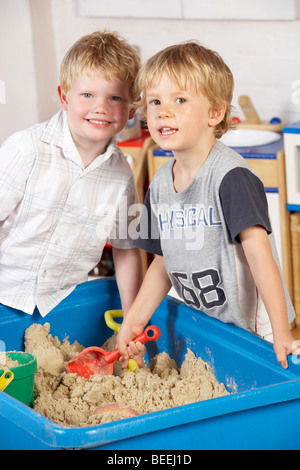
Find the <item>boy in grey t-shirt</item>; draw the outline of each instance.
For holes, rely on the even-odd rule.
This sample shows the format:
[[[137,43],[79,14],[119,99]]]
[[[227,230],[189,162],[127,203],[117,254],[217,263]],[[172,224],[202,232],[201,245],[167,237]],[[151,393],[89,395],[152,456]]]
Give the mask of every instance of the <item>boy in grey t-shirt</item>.
[[[297,353],[297,347],[289,329],[289,324],[296,316],[279,268],[276,249],[268,215],[268,208],[263,184],[241,156],[217,140],[231,127],[230,112],[234,81],[231,72],[218,55],[194,42],[187,43],[169,47],[149,59],[140,73],[139,82],[142,93],[142,104],[147,113],[147,123],[152,137],[160,147],[173,152],[174,158],[166,163],[156,174],[149,188],[135,243],[139,247],[155,254],[155,258],[148,271],[138,296],[128,313],[118,335],[117,344],[126,364],[127,358],[138,354],[142,349],[142,345],[133,343],[132,338],[140,333],[172,285],[185,303],[222,321],[231,323],[273,341],[278,363],[287,368],[287,354]]]

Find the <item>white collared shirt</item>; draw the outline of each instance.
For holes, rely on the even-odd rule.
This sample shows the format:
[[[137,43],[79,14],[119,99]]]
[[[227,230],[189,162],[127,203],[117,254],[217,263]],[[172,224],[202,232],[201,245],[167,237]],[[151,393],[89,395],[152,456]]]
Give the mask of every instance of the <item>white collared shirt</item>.
[[[132,247],[132,241],[128,234],[128,226],[132,220],[128,216],[127,208],[138,202],[133,173],[124,156],[114,141],[108,147],[106,152],[98,157],[85,169],[69,131],[65,111],[60,111],[47,122],[35,125],[26,130],[15,133],[4,142],[0,149],[0,303],[32,314],[36,306],[43,317],[48,313],[80,283],[86,281],[88,272],[98,263],[107,239],[114,246],[127,249]]]

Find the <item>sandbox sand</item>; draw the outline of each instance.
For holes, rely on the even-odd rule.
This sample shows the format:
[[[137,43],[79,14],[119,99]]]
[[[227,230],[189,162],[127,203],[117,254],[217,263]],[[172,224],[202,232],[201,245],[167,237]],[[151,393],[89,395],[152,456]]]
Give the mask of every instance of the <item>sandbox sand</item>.
[[[2,370],[5,372],[11,369],[12,368],[18,367],[20,365],[18,361],[16,360],[12,360],[7,354],[2,352],[1,354],[0,352],[0,370]]]
[[[70,344],[67,338],[61,342],[57,337],[52,337],[50,333],[50,323],[43,325],[33,324],[25,331],[25,350],[36,357],[38,369],[35,378],[35,388],[34,409],[59,424],[70,426],[89,426],[117,420],[128,417],[128,406],[140,414],[144,414],[230,394],[222,383],[218,383],[210,367],[200,358],[196,358],[193,352],[189,349],[180,370],[166,352],[160,353],[151,361],[150,366],[146,366],[124,375],[120,365],[116,360],[114,367],[114,375],[106,376],[95,375],[87,379],[66,373],[64,364],[85,348],[77,342]],[[101,347],[109,352],[116,348],[116,333]],[[119,403],[118,412],[114,412],[116,405],[111,406],[109,411],[102,412],[102,404]],[[98,409],[98,414],[92,414]]]

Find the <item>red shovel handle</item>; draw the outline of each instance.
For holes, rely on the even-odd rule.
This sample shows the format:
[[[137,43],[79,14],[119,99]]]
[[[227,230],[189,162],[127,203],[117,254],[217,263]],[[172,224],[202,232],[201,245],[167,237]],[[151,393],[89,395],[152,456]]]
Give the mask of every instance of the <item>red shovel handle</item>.
[[[160,337],[161,333],[160,329],[156,326],[148,326],[144,331],[144,332],[139,335],[135,338],[132,340],[135,342],[139,342],[143,344],[149,341],[154,341],[158,339]]]
[[[149,341],[154,341],[158,339],[160,337],[161,333],[160,329],[156,326],[148,326],[144,331],[144,332],[132,340],[135,342],[139,342],[143,344],[144,344]],[[110,363],[116,361],[121,355],[118,349],[115,349],[115,350],[110,353],[109,353],[104,356],[105,362]]]

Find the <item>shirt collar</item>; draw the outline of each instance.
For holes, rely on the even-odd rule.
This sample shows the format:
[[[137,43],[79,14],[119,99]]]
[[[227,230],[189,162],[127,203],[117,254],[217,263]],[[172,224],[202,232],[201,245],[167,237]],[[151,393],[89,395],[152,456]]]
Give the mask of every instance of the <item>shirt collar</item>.
[[[63,143],[62,150],[65,156],[70,159],[75,163],[80,166],[83,166],[81,158],[76,146],[71,135],[71,134],[67,120],[67,116],[66,111],[63,111],[63,130],[62,128],[63,136]]]
[[[64,112],[61,110],[52,117],[46,124],[43,132],[40,138],[42,142],[51,143],[62,148],[64,139],[63,132]]]

